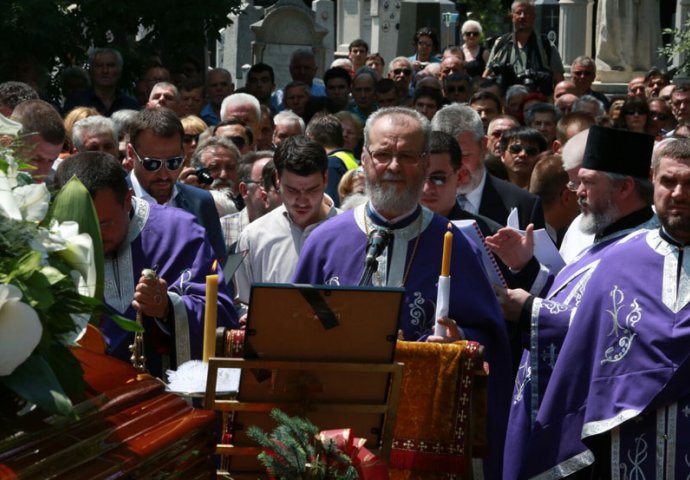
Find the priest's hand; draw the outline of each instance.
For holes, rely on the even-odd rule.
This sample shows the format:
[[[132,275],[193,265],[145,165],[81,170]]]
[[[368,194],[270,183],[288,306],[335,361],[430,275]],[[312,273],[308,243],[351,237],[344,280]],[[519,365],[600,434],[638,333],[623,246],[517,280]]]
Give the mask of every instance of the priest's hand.
[[[493,253],[497,255],[508,267],[515,271],[521,270],[531,260],[534,250],[534,238],[533,234],[534,226],[535,225],[531,224],[527,226],[524,236],[518,231],[508,227],[501,228],[496,234],[486,237],[485,241]]]
[[[458,326],[456,321],[447,317],[441,317],[437,319],[438,323],[446,327],[446,336],[436,335],[430,335],[427,339],[428,342],[441,343],[451,343],[456,341],[465,339],[464,331]]]
[[[530,296],[529,292],[522,289],[507,289],[494,285],[494,289],[503,313],[505,319],[512,322],[518,322],[524,305]]]
[[[135,309],[145,315],[161,319],[165,319],[170,310],[170,301],[167,292],[167,283],[163,278],[148,279],[142,274],[135,289],[134,299],[132,305]]]

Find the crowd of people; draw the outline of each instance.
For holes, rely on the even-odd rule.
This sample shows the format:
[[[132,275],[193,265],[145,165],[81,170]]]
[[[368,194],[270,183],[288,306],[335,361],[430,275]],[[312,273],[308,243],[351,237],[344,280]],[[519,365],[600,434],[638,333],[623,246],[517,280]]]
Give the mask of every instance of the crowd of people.
[[[307,48],[294,51],[289,64],[292,81],[278,89],[271,64],[252,64],[244,87],[236,90],[231,73],[219,67],[204,72],[192,61],[172,72],[158,62],[145,71],[135,85],[136,99],[120,81],[124,61],[115,49],[92,49],[87,72],[72,67],[64,77],[64,103],[59,107],[43,100],[31,86],[14,80],[0,84],[0,132],[31,168],[33,179],[59,188],[75,174],[91,193],[100,223],[105,253],[105,301],[125,317],[143,313],[147,367],[155,376],[201,354],[206,274],[219,273],[218,325],[241,328],[254,282],[358,285],[373,232],[385,230],[392,240],[380,253],[370,285],[403,287],[406,293],[399,325],[404,340],[446,342],[467,338],[484,344],[489,367],[487,478],[586,475],[593,478],[664,472],[666,477],[690,474],[687,448],[679,442],[690,430],[690,389],[683,376],[689,367],[688,268],[684,253],[690,239],[690,129],[690,85],[675,85],[658,69],[631,80],[624,98],[610,98],[592,89],[596,63],[586,55],[574,59],[568,80],[556,47],[534,31],[535,9],[531,0],[516,0],[511,7],[513,30],[485,46],[481,25],[472,19],[462,24],[463,45],[441,48],[434,30],[422,28],[414,35],[412,55],[385,60],[360,39],[351,42],[348,57],[336,60],[319,79],[315,54]],[[495,257],[507,288],[490,283],[477,246],[454,227],[450,304],[444,334],[434,331],[437,282],[447,220],[474,220]],[[539,263],[534,253],[534,233],[545,228],[567,265],[557,274]],[[110,353],[128,360],[131,336],[106,319],[101,325]],[[223,265],[235,253],[245,258],[225,279]],[[505,227],[515,210],[520,230]],[[142,276],[143,269],[156,269],[158,279]]]

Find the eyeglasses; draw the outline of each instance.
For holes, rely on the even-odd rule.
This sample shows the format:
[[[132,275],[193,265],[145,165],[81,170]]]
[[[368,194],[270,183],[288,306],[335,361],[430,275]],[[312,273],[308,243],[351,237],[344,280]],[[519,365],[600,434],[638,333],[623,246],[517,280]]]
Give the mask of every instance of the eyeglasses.
[[[182,138],[183,143],[188,144],[195,142],[199,143],[198,142],[200,135],[198,134],[184,134]]]
[[[537,155],[539,152],[538,148],[531,146],[524,146],[521,144],[511,144],[508,148],[509,152],[514,154],[518,154],[523,151],[529,156]]]
[[[365,149],[374,162],[379,165],[387,165],[391,163],[394,158],[396,159],[398,164],[405,166],[416,166],[426,156],[426,152],[422,152],[418,153],[414,152],[393,152],[381,150],[377,151],[370,151],[368,147],[365,147]]]
[[[572,75],[575,76],[584,76],[582,77],[590,76],[594,75],[594,72],[590,70],[583,70],[579,71],[572,71]]]
[[[446,87],[446,89],[447,92],[452,94],[453,93],[464,93],[466,90],[467,89],[463,86],[450,86]]]
[[[400,75],[402,74],[406,76],[411,75],[412,71],[411,69],[405,68],[397,68],[393,70],[393,73],[396,75]]]
[[[425,182],[426,180],[434,186],[443,186],[447,182],[449,178],[453,176],[454,172],[447,174],[432,174],[425,178]]]
[[[240,136],[228,136],[230,137],[225,137],[227,138],[233,142],[238,149],[241,149],[245,147],[246,143],[244,138]]]
[[[159,159],[148,157],[142,158],[132,145],[132,149],[135,155],[146,171],[155,172],[159,170],[164,163],[166,168],[168,171],[176,171],[181,167],[184,161],[184,156],[177,156],[167,159]]]
[[[578,188],[579,188],[580,182],[569,181],[566,185],[566,187],[569,191],[573,192],[577,192]]]
[[[463,32],[464,37],[465,36],[470,36],[477,37],[481,34],[479,32],[473,31],[466,31],[468,32]]]

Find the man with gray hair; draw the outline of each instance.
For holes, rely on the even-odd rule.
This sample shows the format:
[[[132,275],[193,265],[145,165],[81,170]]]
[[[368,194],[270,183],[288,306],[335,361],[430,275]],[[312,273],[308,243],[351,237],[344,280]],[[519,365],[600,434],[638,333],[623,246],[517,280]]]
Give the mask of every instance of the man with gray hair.
[[[89,55],[89,68],[91,76],[91,88],[77,93],[65,100],[64,111],[68,112],[76,106],[84,106],[96,108],[100,114],[108,117],[114,112],[121,109],[139,109],[138,102],[119,88],[123,65],[122,57],[119,51],[111,48],[94,48]]]
[[[208,103],[201,111],[200,116],[209,127],[217,124],[221,121],[221,104],[225,98],[233,94],[235,88],[232,79],[232,75],[228,70],[221,68],[217,68],[209,71],[206,76],[206,94],[208,98]]]
[[[237,147],[232,141],[220,136],[213,136],[207,138],[197,146],[191,159],[191,166],[196,169],[197,175],[192,175],[185,177],[185,183],[194,184],[190,179],[197,178],[198,182],[195,186],[212,190],[218,190],[226,192],[231,197],[235,197],[238,193],[237,189],[239,181],[238,174],[238,168],[241,156],[240,152]],[[199,176],[202,168],[207,170],[211,183],[204,182]]]
[[[571,112],[581,112],[589,115],[598,123],[604,116],[606,112],[603,103],[595,97],[590,95],[584,95],[574,101],[571,108]]]
[[[548,149],[553,150],[554,146],[553,144],[557,136],[557,124],[560,119],[560,111],[554,104],[543,102],[531,105],[525,115],[525,125],[536,129],[544,136],[547,142]]]
[[[490,469],[489,478],[500,478],[501,457],[510,388],[510,353],[505,325],[501,316],[493,290],[483,270],[478,252],[461,233],[453,227],[452,252],[450,269],[453,280],[448,316],[437,319],[435,313],[437,293],[438,271],[428,266],[441,264],[444,234],[448,231],[448,220],[419,205],[423,186],[429,172],[428,146],[431,130],[428,120],[417,112],[407,108],[393,107],[375,111],[366,122],[362,163],[370,201],[320,225],[305,242],[292,281],[296,283],[347,285],[403,286],[406,291],[402,305],[411,305],[401,311],[399,327],[407,341],[447,342],[457,340],[463,331],[467,338],[484,344],[492,374],[489,378],[488,425],[489,456],[484,466]],[[376,235],[390,238],[375,252],[371,252],[370,244]],[[378,262],[370,263],[364,259],[369,255],[375,256]],[[435,330],[434,325],[436,321],[444,328]]]
[[[253,134],[253,139],[249,150],[255,150],[256,141],[260,131],[261,117],[261,107],[257,98],[252,95],[244,93],[235,93],[227,97],[223,100],[220,109],[222,122],[234,116],[243,121],[250,127]]]
[[[607,112],[611,103],[604,94],[593,91],[591,87],[596,75],[596,65],[594,60],[590,57],[582,55],[575,58],[572,63],[571,72],[572,83],[575,85],[575,91],[573,93],[579,97],[586,95],[593,96],[602,102]]]
[[[114,122],[109,118],[98,115],[84,118],[78,121],[74,124],[72,131],[72,143],[74,147],[73,153],[89,151],[101,151],[109,154],[119,160],[118,137],[117,131]]]
[[[410,87],[412,79],[413,69],[412,64],[408,58],[403,56],[400,56],[393,59],[389,65],[388,77],[395,82],[396,88],[398,95],[398,104],[402,106],[411,106],[413,96]]]
[[[167,82],[158,82],[153,87],[149,96],[149,99],[146,105],[146,108],[166,107],[172,109],[179,117],[183,107],[181,100],[181,96],[179,90],[174,84]]]
[[[456,138],[461,147],[463,153],[461,169],[465,171],[461,180],[462,186],[458,187],[458,201],[461,208],[475,214],[487,216],[502,225],[506,225],[508,216],[514,207],[518,210],[520,228],[524,230],[530,223],[536,228],[543,228],[545,224],[541,203],[538,197],[510,183],[493,176],[486,171],[483,160],[486,153],[486,145],[483,125],[478,113],[467,105],[454,104],[446,106],[437,112],[432,120],[432,128],[437,131],[442,131]]]
[[[275,116],[273,120],[275,125],[272,140],[274,149],[278,147],[286,139],[293,136],[304,134],[305,128],[304,120],[293,112],[289,111],[282,111]]]

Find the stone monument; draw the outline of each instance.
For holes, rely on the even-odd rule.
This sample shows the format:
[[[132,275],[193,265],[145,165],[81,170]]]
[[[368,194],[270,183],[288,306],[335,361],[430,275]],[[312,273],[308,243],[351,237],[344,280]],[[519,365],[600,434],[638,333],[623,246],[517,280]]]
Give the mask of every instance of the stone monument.
[[[263,62],[273,66],[276,85],[281,88],[292,80],[289,70],[290,55],[296,50],[302,48],[312,48],[316,57],[317,69],[316,77],[322,77],[326,68],[326,54],[323,42],[328,32],[326,28],[316,23],[314,12],[306,7],[301,0],[280,0],[265,10],[265,15],[263,19],[250,26],[255,38],[251,46],[251,64]]]

